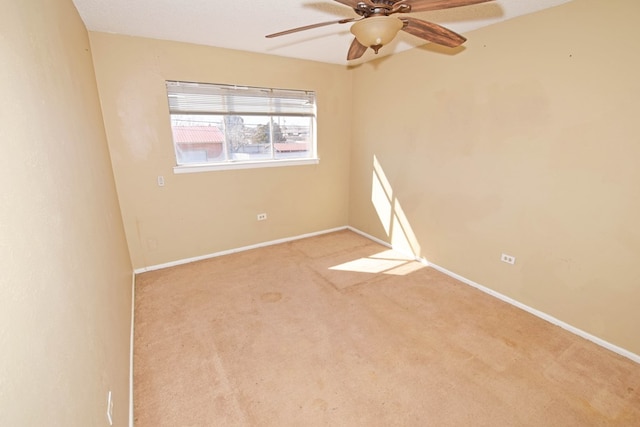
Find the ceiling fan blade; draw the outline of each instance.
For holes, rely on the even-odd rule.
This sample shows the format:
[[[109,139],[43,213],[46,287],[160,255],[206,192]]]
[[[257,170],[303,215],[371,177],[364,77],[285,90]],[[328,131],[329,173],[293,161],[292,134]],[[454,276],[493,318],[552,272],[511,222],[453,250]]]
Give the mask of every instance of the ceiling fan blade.
[[[348,51],[347,60],[352,60],[360,58],[365,52],[367,49],[367,47],[358,42],[358,41],[355,37],[352,42]]]
[[[406,23],[402,30],[408,33],[428,41],[441,45],[449,47],[457,47],[466,41],[466,38],[448,29],[437,24],[413,18],[405,17],[400,19]]]
[[[405,0],[404,3],[411,6],[411,12],[417,12],[437,10],[452,8],[477,4],[486,2],[494,0]]]
[[[357,5],[360,0],[333,0],[344,5],[355,9]]]
[[[357,18],[347,18],[343,19],[318,23],[291,29],[271,34],[264,36],[267,38],[272,38],[293,33],[307,30],[324,26],[335,24],[342,24],[354,21]]]

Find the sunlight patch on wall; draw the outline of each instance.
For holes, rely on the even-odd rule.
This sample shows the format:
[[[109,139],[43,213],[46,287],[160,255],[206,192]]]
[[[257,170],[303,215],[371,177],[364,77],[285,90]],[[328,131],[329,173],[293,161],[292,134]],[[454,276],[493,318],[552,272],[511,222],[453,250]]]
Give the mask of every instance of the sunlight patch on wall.
[[[392,250],[388,250],[366,257],[361,258],[335,266],[329,268],[332,270],[346,271],[377,274],[382,273],[396,275],[405,275],[425,267],[424,265],[412,258]]]
[[[417,257],[420,253],[420,248],[416,238],[403,211],[401,205],[396,198],[393,202],[393,210],[391,232],[391,243],[393,248],[403,253],[411,254]]]
[[[381,170],[374,156],[374,165],[372,187],[372,202],[377,213],[381,223],[385,230],[388,237],[391,233],[392,215],[392,210],[391,203],[392,191],[384,174],[377,171]]]
[[[392,187],[381,165],[376,156],[374,156],[373,163],[372,192],[372,202],[382,225],[390,239],[393,249],[402,253],[410,254],[416,256],[420,256],[420,245],[398,200],[394,195]]]

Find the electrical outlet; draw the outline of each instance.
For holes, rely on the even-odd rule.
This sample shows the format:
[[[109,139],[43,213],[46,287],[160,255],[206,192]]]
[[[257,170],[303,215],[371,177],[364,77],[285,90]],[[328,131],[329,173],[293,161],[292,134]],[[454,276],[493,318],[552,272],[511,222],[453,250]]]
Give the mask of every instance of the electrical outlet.
[[[112,393],[109,389],[108,393],[107,406],[107,413],[106,413],[109,425],[113,425],[113,406]]]
[[[258,221],[262,221],[267,219],[267,214],[265,213],[261,213],[257,215],[257,219]]]
[[[501,256],[501,261],[512,265],[516,263],[515,262],[516,258],[510,255],[504,254],[504,252]]]

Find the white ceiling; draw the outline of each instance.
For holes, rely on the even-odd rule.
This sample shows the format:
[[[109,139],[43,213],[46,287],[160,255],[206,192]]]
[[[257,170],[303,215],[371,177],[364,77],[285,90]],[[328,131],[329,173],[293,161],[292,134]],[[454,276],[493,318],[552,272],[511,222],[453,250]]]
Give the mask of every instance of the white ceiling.
[[[266,34],[315,23],[357,16],[351,8],[332,0],[73,0],[88,30],[178,41],[339,64],[347,64],[346,57],[347,51],[353,37],[349,31],[350,24],[336,24],[270,39],[265,38]],[[471,30],[568,2],[572,0],[497,0],[492,2],[433,12],[412,13],[411,16],[440,24],[463,35]],[[382,48],[377,57],[409,49],[426,43],[419,38],[401,32],[391,44]],[[354,64],[377,58],[369,48],[361,59],[349,62]]]

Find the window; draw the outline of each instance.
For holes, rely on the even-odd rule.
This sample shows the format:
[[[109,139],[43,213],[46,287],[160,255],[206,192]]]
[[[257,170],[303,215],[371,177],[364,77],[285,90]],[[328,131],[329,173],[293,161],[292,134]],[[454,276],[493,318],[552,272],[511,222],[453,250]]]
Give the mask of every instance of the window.
[[[314,163],[318,162],[316,144],[316,116],[315,93],[310,91],[291,90],[171,81],[166,83],[176,163],[175,173],[234,168],[275,166]]]

